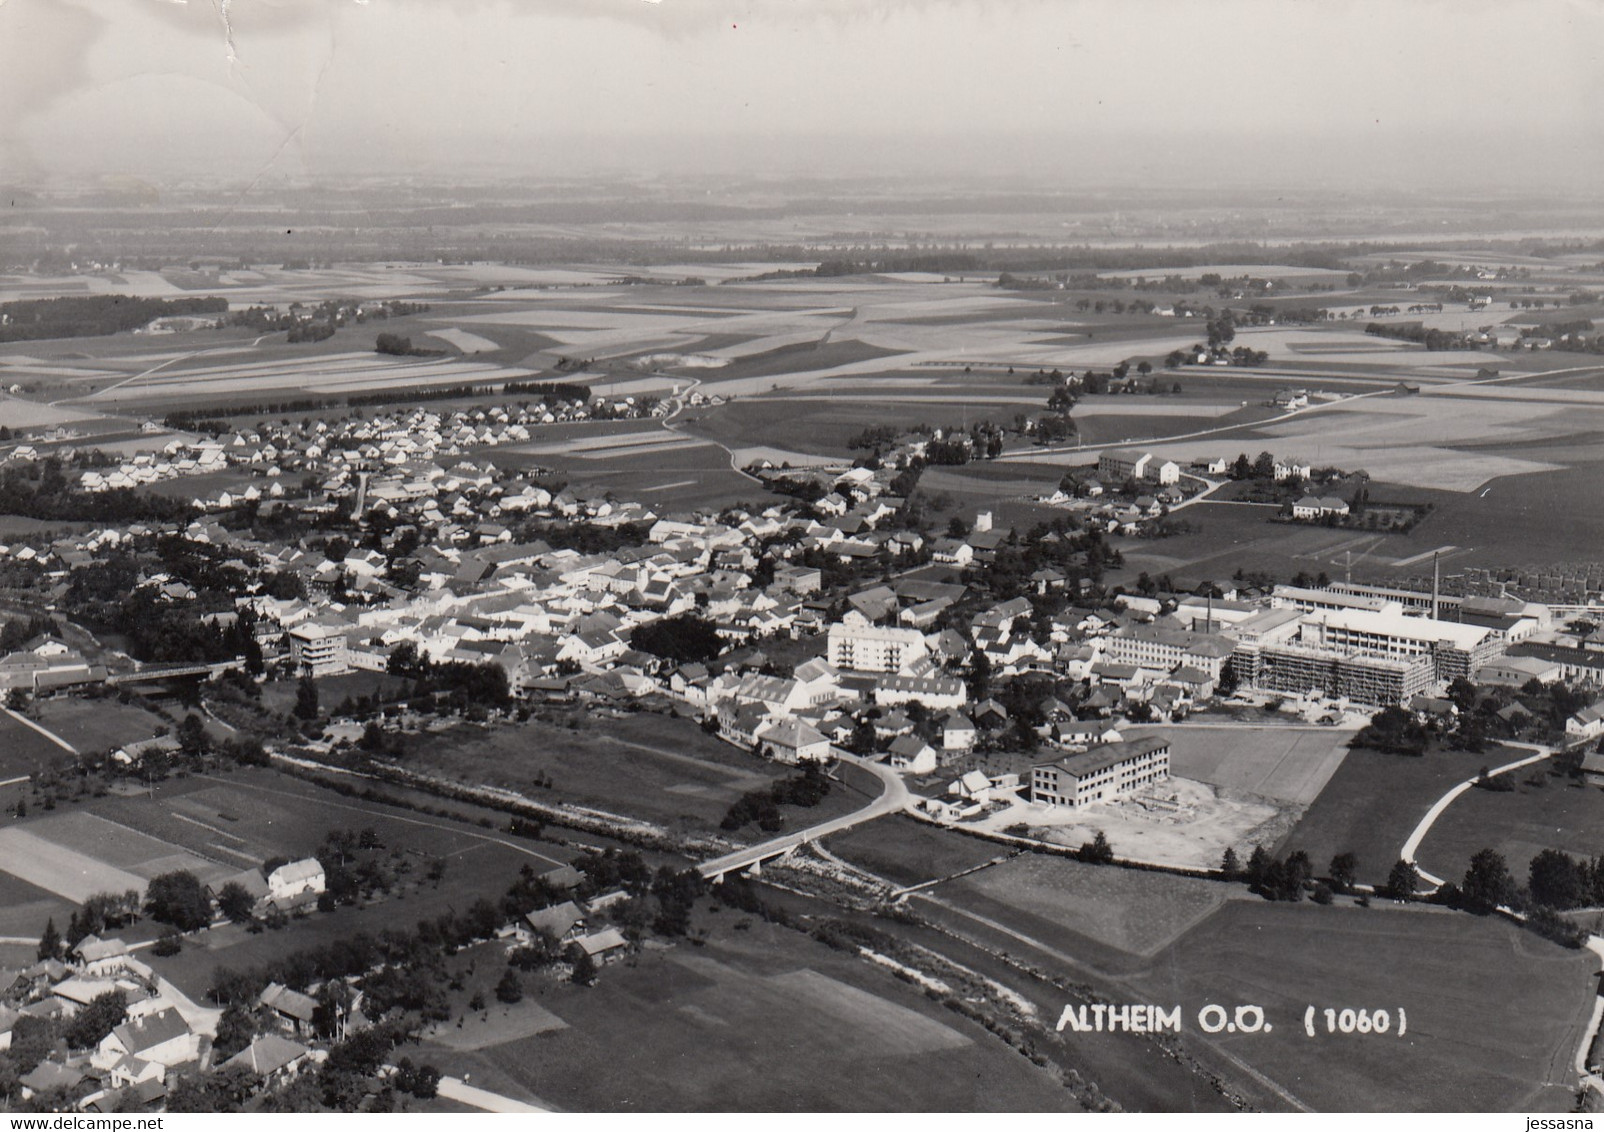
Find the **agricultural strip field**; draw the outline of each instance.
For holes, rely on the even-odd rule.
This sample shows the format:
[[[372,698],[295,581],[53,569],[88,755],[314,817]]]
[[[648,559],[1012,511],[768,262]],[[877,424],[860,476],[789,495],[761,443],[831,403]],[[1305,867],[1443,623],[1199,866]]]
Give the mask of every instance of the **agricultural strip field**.
[[[1220,1034],[1206,1039],[1276,1082],[1305,1105],[1321,1111],[1568,1111],[1573,1101],[1572,1058],[1591,1011],[1597,959],[1586,952],[1567,951],[1499,919],[1428,910],[1276,904],[1256,901],[1232,901],[1156,957],[1144,972],[1126,980],[1151,1002],[1182,1006],[1187,1044],[1205,1040],[1196,1029],[1196,1012],[1207,1003],[1260,1005],[1271,1032]],[[1330,1034],[1305,1035],[1302,1018],[1308,1006],[1390,1011],[1391,1027],[1386,1035]],[[1407,1017],[1407,1033],[1398,1037],[1400,1009]]]
[[[492,457],[498,467],[534,466],[558,469],[577,492],[613,492],[617,497],[639,501],[655,508],[671,510],[716,509],[740,503],[763,501],[768,495],[762,485],[731,468],[730,454],[714,443],[680,442],[676,433],[664,432],[657,444],[586,453],[532,455],[501,448]]]
[[[31,937],[41,935],[48,919],[55,918],[58,928],[64,928],[73,910],[73,904],[48,890],[29,883],[7,872],[0,871],[0,936]],[[0,839],[4,838],[6,831],[0,830]]]
[[[1247,794],[1296,805],[1307,805],[1315,799],[1346,757],[1351,733],[1330,728],[1308,729],[1271,724],[1263,726],[1183,726],[1171,728],[1132,728],[1126,738],[1163,737],[1172,743],[1171,770],[1174,775],[1207,783],[1240,794]]]
[[[474,727],[466,725],[409,743],[405,762],[470,783],[504,786],[551,804],[574,804],[636,817],[685,832],[706,833],[716,829],[729,808],[741,795],[764,788],[796,771],[759,758],[708,735],[690,721],[645,713],[614,719],[569,715],[572,728],[534,720],[518,726]],[[843,780],[822,803],[810,809],[784,808],[788,829],[808,826],[863,806],[880,793],[877,780],[855,767],[842,767]],[[741,836],[759,837],[755,826],[749,826]],[[531,785],[549,779],[551,787]]]
[[[1540,764],[1503,777],[1516,788],[1508,792],[1473,789],[1461,795],[1436,820],[1417,853],[1421,867],[1443,878],[1458,881],[1475,853],[1489,847],[1503,855],[1517,881],[1525,883],[1531,858],[1544,849],[1557,849],[1584,859],[1604,855],[1604,790],[1551,772]]]
[[[50,815],[31,822],[26,828],[31,835],[67,851],[81,853],[147,880],[167,872],[183,870],[192,872],[208,884],[238,870],[226,860],[205,852],[191,852],[168,841],[151,836],[111,818],[82,810]]]
[[[709,935],[703,947],[648,951],[605,968],[594,988],[538,981],[532,992],[541,1006],[568,1024],[566,1028],[466,1053],[425,1042],[421,1053],[447,1073],[471,1072],[474,1080],[509,1079],[557,1108],[587,1111],[838,1111],[1075,1110],[1074,1100],[1056,1079],[987,1033],[886,972],[793,932],[725,910],[704,919]]]
[[[421,859],[471,860],[504,862],[509,877],[524,862],[541,869],[563,863],[560,854],[514,837],[427,814],[413,813],[356,798],[346,798],[319,786],[270,771],[253,769],[236,771],[225,778],[195,776],[157,790],[155,798],[140,796],[95,801],[94,808],[115,817],[118,821],[195,854],[225,860],[232,872],[275,856],[300,857],[315,852],[330,832],[372,827],[386,847],[400,848]]]
[[[1410,832],[1435,802],[1453,786],[1476,775],[1480,767],[1512,761],[1522,753],[1494,749],[1480,755],[1434,750],[1419,758],[1382,753],[1366,748],[1354,748],[1279,848],[1282,853],[1300,849],[1308,853],[1317,874],[1323,874],[1333,855],[1349,851],[1358,855],[1358,880],[1362,883],[1383,884]]]
[[[146,878],[113,866],[87,854],[56,844],[19,824],[0,829],[0,869],[17,879],[61,897],[74,904],[80,904],[96,893],[144,890]]]

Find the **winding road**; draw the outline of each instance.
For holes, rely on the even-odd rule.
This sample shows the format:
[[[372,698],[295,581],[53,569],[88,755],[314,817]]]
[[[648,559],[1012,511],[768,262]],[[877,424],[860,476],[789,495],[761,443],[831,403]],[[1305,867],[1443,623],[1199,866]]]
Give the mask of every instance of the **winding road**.
[[[1446,881],[1419,868],[1416,855],[1423,840],[1435,822],[1457,798],[1476,785],[1479,775],[1453,787],[1430,808],[1409,836],[1400,852],[1401,859],[1415,866],[1422,881],[1439,887]],[[1538,752],[1530,756],[1487,771],[1488,777],[1495,777],[1548,759],[1556,753],[1554,748],[1533,744],[1510,742],[1506,745]]]

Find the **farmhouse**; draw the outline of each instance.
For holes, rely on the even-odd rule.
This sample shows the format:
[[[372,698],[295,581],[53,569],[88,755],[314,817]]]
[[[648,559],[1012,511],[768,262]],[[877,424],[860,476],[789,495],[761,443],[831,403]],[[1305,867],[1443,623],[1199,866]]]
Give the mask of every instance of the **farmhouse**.
[[[223,1070],[239,1070],[275,1083],[294,1075],[310,1060],[310,1050],[299,1043],[275,1034],[263,1034],[254,1038],[250,1044],[222,1064]]]
[[[264,1008],[280,1027],[298,1036],[311,1032],[317,1008],[317,1002],[309,996],[278,983],[270,983],[258,997],[257,1004]]]
[[[97,1068],[110,1069],[132,1059],[168,1068],[196,1060],[199,1050],[199,1035],[193,1032],[176,1009],[169,1007],[160,1011],[134,1019],[117,1026],[101,1042],[91,1060]]]
[[[1292,514],[1295,519],[1304,520],[1321,519],[1328,515],[1342,517],[1348,515],[1350,510],[1349,503],[1334,496],[1320,497],[1309,495],[1297,500],[1292,506]]]
[[[796,765],[802,762],[824,762],[830,759],[830,744],[828,738],[812,726],[799,720],[787,718],[773,722],[759,729],[754,738],[764,751],[777,762],[789,765]]]
[[[571,900],[528,913],[523,920],[533,932],[547,932],[560,941],[571,939],[584,925],[584,912]]]
[[[281,908],[305,903],[308,896],[314,898],[325,890],[326,882],[323,867],[316,859],[307,858],[275,868],[267,877],[270,901]]]
[[[1127,795],[1169,776],[1170,743],[1158,737],[1109,744],[1068,758],[1032,767],[1031,801],[1040,804],[1078,808]]]
[[[1600,700],[1581,710],[1567,719],[1565,726],[1565,735],[1574,740],[1592,740],[1604,733],[1604,700]]]

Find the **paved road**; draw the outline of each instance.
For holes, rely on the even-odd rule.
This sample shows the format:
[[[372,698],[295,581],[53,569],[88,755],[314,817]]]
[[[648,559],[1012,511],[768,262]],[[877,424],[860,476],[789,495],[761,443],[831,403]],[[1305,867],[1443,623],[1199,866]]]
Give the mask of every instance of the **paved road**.
[[[1428,811],[1409,836],[1400,852],[1400,859],[1415,864],[1421,880],[1439,887],[1446,882],[1442,879],[1420,869],[1415,857],[1420,845],[1434,823],[1448,807],[1461,795],[1475,786],[1477,779],[1473,778],[1456,785],[1438,800]],[[1553,748],[1532,744],[1510,742],[1507,745],[1535,751],[1534,755],[1489,770],[1489,776],[1493,777],[1546,760],[1556,753]]]
[[[899,812],[910,806],[911,796],[902,778],[886,764],[866,760],[839,749],[832,748],[834,756],[842,762],[862,767],[880,779],[883,788],[880,796],[859,810],[818,824],[814,826],[745,848],[703,863],[697,869],[704,877],[711,878],[749,867],[753,864],[782,854],[809,842],[891,813]]]

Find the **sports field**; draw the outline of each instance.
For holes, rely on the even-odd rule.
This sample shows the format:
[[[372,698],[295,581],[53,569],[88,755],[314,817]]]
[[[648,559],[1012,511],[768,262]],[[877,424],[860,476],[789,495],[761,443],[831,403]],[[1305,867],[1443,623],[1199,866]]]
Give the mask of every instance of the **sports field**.
[[[1572,1102],[1572,1059],[1591,1010],[1597,962],[1589,953],[1564,950],[1499,919],[1428,910],[1232,901],[1153,959],[1144,972],[1127,980],[1147,1001],[1181,1006],[1189,1028],[1186,1041],[1215,1046],[1269,1079],[1304,1106],[1323,1111],[1566,1111]],[[1268,1032],[1201,1035],[1195,1025],[1196,1012],[1207,1003],[1257,1005],[1264,1009]],[[1389,1034],[1326,1034],[1321,1010],[1327,1007],[1390,1011]],[[1309,1006],[1317,1008],[1318,1033],[1308,1037],[1302,1022]]]

